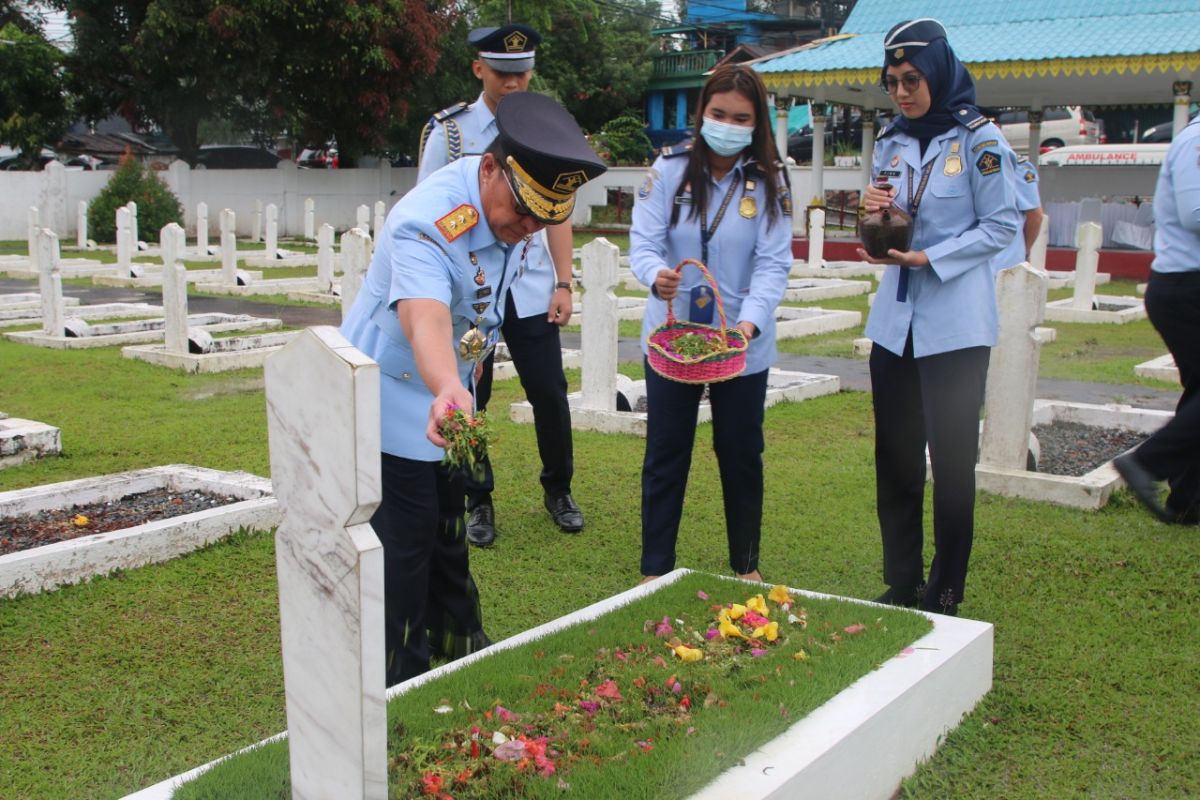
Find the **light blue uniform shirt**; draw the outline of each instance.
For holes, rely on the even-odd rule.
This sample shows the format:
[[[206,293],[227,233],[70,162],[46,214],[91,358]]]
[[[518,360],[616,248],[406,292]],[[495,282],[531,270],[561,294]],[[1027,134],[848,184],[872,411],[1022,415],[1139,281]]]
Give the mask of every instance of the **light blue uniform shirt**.
[[[895,204],[907,210],[910,166],[915,196],[924,165],[933,161],[932,173],[920,202],[911,250],[924,250],[931,265],[910,270],[906,303],[896,299],[900,266],[887,265],[869,316],[865,332],[868,338],[896,355],[902,355],[911,328],[915,358],[976,346],[993,346],[999,329],[992,264],[1021,228],[1022,218],[1017,206],[1015,186],[1006,172],[1016,160],[996,126],[989,122],[972,131],[960,125],[931,139],[922,158],[918,140],[900,131],[878,139],[874,153],[874,177],[885,176],[896,190]]]
[[[756,170],[748,176],[745,161],[741,159],[720,181],[710,181],[707,215],[710,224],[732,184],[734,194],[710,242],[708,268],[716,281],[725,306],[728,328],[744,320],[753,323],[760,333],[750,341],[744,374],[753,374],[769,368],[777,358],[775,312],[785,292],[792,260],[790,216],[780,212],[773,225],[768,226],[765,180],[781,181],[779,174],[763,176]],[[702,258],[700,219],[688,219],[692,205],[680,205],[678,223],[670,227],[671,210],[689,158],[686,154],[657,158],[634,204],[631,232],[631,269],[641,283],[651,288],[660,269],[672,269],[684,258]],[[708,284],[697,268],[684,267],[681,284],[673,305],[677,319],[688,319],[691,288]],[[646,340],[653,329],[666,321],[667,303],[651,294],[643,319],[642,352],[648,352]],[[756,213],[750,218],[739,212],[743,195],[753,199]],[[753,191],[745,192],[746,177],[756,181]],[[719,318],[714,308],[711,325],[719,326]]]
[[[1018,156],[1014,153],[1011,168],[1008,174],[1014,185],[1018,209],[1022,214],[1021,226],[1010,244],[993,263],[994,272],[998,272],[1024,262],[1026,258],[1026,251],[1024,233],[1024,213],[1041,207],[1038,174],[1033,164],[1024,156]]]
[[[1155,255],[1151,270],[1162,273],[1200,271],[1200,117],[1197,117],[1176,136],[1169,149],[1159,173],[1154,200],[1155,233],[1154,237]]]
[[[421,182],[452,161],[447,140],[456,138],[458,143],[458,156],[481,155],[498,135],[498,130],[493,112],[488,107],[481,92],[477,100],[442,122],[432,121],[433,128],[422,151],[417,182]],[[512,295],[518,316],[522,318],[547,313],[557,278],[543,232],[534,235],[528,250],[521,246],[512,247],[513,268],[521,279],[513,286]]]
[[[478,320],[478,329],[494,341],[502,316],[504,299],[516,271],[506,265],[507,248],[494,237],[483,214],[478,181],[479,157],[458,159],[404,196],[390,211],[362,287],[340,329],[350,342],[381,366],[382,451],[391,455],[425,461],[440,461],[444,452],[424,436],[433,395],[417,371],[414,353],[399,324],[395,303],[402,299],[433,299],[450,307],[454,338],[446,344],[457,352],[460,337]],[[436,223],[465,205],[477,211],[479,221],[463,233],[447,235]],[[475,361],[458,359],[458,374],[464,385],[469,385]]]

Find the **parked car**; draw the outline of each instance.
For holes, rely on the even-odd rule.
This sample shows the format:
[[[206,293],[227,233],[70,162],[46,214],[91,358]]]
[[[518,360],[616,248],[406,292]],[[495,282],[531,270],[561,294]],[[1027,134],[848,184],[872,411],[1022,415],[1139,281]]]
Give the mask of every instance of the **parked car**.
[[[200,148],[196,157],[196,167],[214,169],[270,169],[276,167],[281,158],[272,151],[251,145],[205,145]]]
[[[20,157],[20,153],[6,146],[4,154],[0,154],[0,170],[6,171],[21,170],[29,169]],[[57,154],[52,150],[48,148],[43,148],[39,155],[37,169],[42,169],[50,162],[56,160]]]
[[[1066,145],[1100,144],[1100,130],[1092,111],[1079,106],[1064,107],[1050,107],[1043,110],[1039,147],[1039,152]],[[997,122],[1011,147],[1019,152],[1027,152],[1029,144],[1029,129],[1028,110],[1021,109],[1001,112]]]
[[[1138,141],[1142,143],[1156,143],[1169,142],[1173,140],[1174,126],[1173,120],[1167,120],[1144,129],[1139,136]]]
[[[301,168],[314,168],[318,169],[331,168],[336,168],[338,163],[338,152],[335,146],[326,145],[320,148],[306,148],[302,150],[297,160],[297,166]]]

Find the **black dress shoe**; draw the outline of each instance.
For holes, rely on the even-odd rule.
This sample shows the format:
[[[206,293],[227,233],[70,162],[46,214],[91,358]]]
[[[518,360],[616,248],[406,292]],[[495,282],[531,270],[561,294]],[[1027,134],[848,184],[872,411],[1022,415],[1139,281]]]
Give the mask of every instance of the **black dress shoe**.
[[[924,585],[916,585],[918,586],[890,587],[881,595],[876,598],[874,602],[898,607],[913,608],[920,606],[923,598]]]
[[[493,642],[482,629],[472,634],[471,634],[468,640],[468,653],[473,653],[491,646]]]
[[[466,539],[471,544],[478,547],[489,547],[494,543],[496,536],[494,521],[494,507],[489,503],[481,503],[472,510],[468,516],[466,531]]]
[[[1126,453],[1116,457],[1113,461],[1114,466],[1139,501],[1161,521],[1168,523],[1175,522],[1174,515],[1169,513],[1159,501],[1159,490],[1154,476],[1142,466],[1134,453]]]
[[[546,495],[544,499],[544,503],[554,522],[562,531],[572,533],[580,531],[584,525],[583,514],[569,492],[554,496]]]

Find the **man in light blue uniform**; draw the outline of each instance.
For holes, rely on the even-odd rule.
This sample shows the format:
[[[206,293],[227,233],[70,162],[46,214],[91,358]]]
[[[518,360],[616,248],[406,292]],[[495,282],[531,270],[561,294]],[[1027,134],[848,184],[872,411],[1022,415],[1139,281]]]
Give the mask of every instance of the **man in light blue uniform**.
[[[463,522],[463,476],[441,464],[445,442],[436,428],[450,405],[472,409],[471,383],[478,363],[487,356],[498,335],[505,298],[517,276],[509,253],[546,224],[560,224],[573,209],[574,194],[546,190],[567,175],[579,185],[604,170],[568,112],[548,97],[519,92],[506,98],[497,110],[498,137],[483,155],[457,160],[406,195],[389,213],[364,284],[340,330],[349,340],[381,366],[383,500],[371,523],[385,549],[385,608],[389,685],[428,670],[431,635],[452,658],[488,645],[480,619],[478,592],[470,575]]]
[[[993,270],[998,272],[1029,260],[1030,254],[1041,228],[1044,217],[1040,199],[1038,174],[1034,166],[1027,157],[1013,153],[1011,163],[1006,165],[1006,172],[1013,181],[1018,209],[1023,215],[1023,227],[1002,254],[993,263]]]
[[[518,277],[508,297],[502,333],[534,413],[537,441],[543,467],[541,475],[545,505],[555,523],[565,532],[577,532],[583,528],[583,516],[572,496],[573,448],[566,380],[562,368],[559,328],[569,322],[572,311],[572,231],[569,221],[546,230],[509,254]],[[502,97],[527,88],[535,60],[535,49],[542,37],[526,25],[511,24],[496,28],[475,28],[467,39],[480,51],[471,68],[484,87],[474,104],[459,103],[433,115],[423,134],[418,181],[423,181],[445,165],[465,155],[480,154],[496,136],[495,110]],[[495,541],[494,479],[490,460],[484,460],[479,476],[467,477],[467,541],[476,546],[489,546]],[[491,393],[493,357],[488,357],[475,390],[477,407],[486,409]]]
[[[1131,453],[1115,458],[1115,466],[1138,498],[1164,523],[1192,525],[1200,524],[1200,117],[1195,118],[1174,139],[1161,168],[1154,200],[1155,256],[1144,300],[1149,318],[1167,346],[1178,368],[1183,389],[1174,418]],[[1156,481],[1167,481],[1170,491],[1164,503],[1160,502]]]

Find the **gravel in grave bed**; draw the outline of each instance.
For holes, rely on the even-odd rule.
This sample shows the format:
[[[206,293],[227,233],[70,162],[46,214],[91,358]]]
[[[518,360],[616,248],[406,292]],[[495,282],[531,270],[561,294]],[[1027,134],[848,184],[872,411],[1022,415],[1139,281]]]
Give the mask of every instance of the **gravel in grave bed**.
[[[182,492],[161,488],[144,492],[131,494],[115,500],[48,510],[32,514],[0,518],[0,555],[6,554],[83,536],[135,527],[144,524],[240,502],[241,498],[196,490]]]
[[[1122,429],[1097,427],[1073,422],[1057,421],[1049,425],[1035,425],[1032,430],[1040,445],[1041,456],[1038,463],[1038,472],[1060,476],[1081,477],[1147,439],[1149,434]]]

